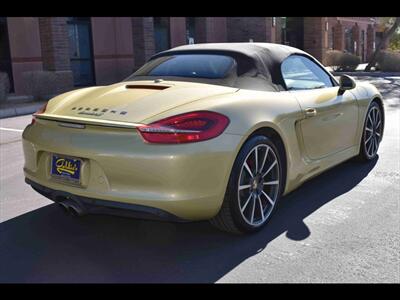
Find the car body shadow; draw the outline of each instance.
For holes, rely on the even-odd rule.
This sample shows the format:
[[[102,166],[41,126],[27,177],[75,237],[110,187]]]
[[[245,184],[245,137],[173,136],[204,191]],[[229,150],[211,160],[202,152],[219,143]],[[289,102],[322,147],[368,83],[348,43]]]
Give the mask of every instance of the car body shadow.
[[[255,234],[239,236],[227,234],[214,229],[208,222],[174,223],[138,220],[118,217],[93,215],[77,218],[69,215],[56,204],[49,205],[4,222],[0,226],[0,282],[100,282],[166,283],[215,282],[245,260],[263,250],[270,241],[285,233],[288,238],[295,240],[303,240],[311,234],[303,220],[328,202],[349,191],[368,175],[378,161],[376,160],[366,163],[347,161],[307,182],[298,189],[283,198],[275,214],[265,228]]]

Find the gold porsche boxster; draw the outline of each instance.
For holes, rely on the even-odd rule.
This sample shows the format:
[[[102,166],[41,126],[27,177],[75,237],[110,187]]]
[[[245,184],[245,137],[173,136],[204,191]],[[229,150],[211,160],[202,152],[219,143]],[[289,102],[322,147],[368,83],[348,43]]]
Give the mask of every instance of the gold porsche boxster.
[[[216,43],[180,46],[154,55],[148,62],[124,81],[107,86],[88,87],[64,93],[48,101],[47,105],[34,114],[32,122],[23,132],[24,170],[26,181],[37,191],[77,215],[89,213],[109,214],[176,221],[208,220],[222,230],[237,233],[256,231],[268,222],[280,198],[314,176],[352,157],[367,160],[375,159],[384,130],[384,109],[381,95],[375,87],[366,83],[357,83],[350,77],[343,74],[338,81],[314,58],[301,50],[283,45],[264,43]]]

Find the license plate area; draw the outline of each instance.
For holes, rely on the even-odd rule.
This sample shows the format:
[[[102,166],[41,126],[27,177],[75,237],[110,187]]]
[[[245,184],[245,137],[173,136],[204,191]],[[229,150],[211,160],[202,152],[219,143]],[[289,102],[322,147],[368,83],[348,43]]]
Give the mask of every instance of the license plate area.
[[[70,157],[56,154],[52,154],[51,161],[51,169],[50,174],[52,178],[66,182],[74,184],[81,184],[81,174],[82,160],[78,158]]]

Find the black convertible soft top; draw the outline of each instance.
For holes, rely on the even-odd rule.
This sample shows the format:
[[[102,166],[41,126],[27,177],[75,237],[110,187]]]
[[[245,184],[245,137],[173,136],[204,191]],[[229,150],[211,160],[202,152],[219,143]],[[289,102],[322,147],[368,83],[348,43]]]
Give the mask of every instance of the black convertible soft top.
[[[279,44],[267,43],[207,43],[203,44],[196,44],[179,46],[159,53],[151,57],[150,60],[160,57],[173,55],[175,54],[200,53],[223,54],[235,56],[244,56],[251,60],[258,73],[262,74],[274,90],[282,90],[284,85],[283,78],[282,79],[280,68],[282,61],[292,54],[297,54],[310,56],[302,50],[288,46]]]

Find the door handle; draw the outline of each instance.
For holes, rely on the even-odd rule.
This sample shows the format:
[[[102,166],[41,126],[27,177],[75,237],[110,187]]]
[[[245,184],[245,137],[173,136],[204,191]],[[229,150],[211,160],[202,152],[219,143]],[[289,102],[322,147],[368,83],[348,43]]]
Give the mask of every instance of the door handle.
[[[314,108],[307,108],[305,111],[306,118],[308,118],[316,116],[317,112],[318,111]]]

